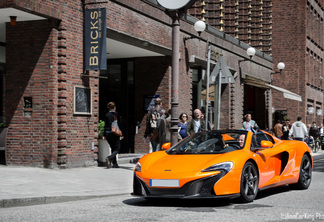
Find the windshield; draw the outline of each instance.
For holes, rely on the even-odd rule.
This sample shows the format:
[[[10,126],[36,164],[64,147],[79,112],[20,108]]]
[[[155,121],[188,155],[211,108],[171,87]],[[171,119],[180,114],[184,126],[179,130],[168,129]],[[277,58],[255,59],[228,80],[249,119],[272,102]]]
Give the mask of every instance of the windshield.
[[[230,152],[244,148],[247,131],[238,130],[236,131],[212,131],[197,133],[187,138],[182,141],[177,145],[167,151],[168,154],[218,154]]]

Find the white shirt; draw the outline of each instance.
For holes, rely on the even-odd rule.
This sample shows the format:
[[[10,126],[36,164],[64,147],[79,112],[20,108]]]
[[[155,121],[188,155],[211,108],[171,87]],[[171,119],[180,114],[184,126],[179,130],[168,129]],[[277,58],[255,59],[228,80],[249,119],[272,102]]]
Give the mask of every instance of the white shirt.
[[[200,121],[199,120],[195,120],[195,132],[197,133],[200,127]]]
[[[246,122],[246,130],[251,131],[251,122],[249,121],[250,122]]]

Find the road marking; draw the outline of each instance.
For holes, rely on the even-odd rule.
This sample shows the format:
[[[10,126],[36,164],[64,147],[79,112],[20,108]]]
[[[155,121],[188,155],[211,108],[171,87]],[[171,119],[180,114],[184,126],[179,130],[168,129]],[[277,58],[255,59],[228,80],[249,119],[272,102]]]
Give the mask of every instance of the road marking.
[[[312,162],[319,162],[320,160],[324,160],[324,158],[320,158],[322,159],[318,159]]]

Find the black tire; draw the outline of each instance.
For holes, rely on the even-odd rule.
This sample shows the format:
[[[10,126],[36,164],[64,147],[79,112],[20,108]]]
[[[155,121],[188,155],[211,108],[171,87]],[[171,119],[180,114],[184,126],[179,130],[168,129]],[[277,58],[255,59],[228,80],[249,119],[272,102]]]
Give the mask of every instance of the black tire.
[[[293,188],[298,189],[308,189],[308,188],[310,185],[312,177],[312,169],[310,157],[305,154],[302,159],[300,167],[299,179],[297,183],[295,184],[293,184]]]
[[[240,201],[245,203],[250,202],[251,202],[256,198],[258,191],[259,177],[257,169],[253,163],[249,162],[248,162],[244,165],[241,176],[240,192],[241,196],[240,197]]]

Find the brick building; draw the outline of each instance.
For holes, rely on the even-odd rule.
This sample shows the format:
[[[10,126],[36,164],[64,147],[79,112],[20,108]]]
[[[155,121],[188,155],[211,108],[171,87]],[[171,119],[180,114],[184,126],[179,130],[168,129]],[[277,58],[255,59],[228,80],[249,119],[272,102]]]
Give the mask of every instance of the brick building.
[[[324,25],[323,21],[324,15],[324,0],[300,1],[281,1],[273,0],[273,40],[272,53],[275,61],[280,59],[285,62],[286,66],[285,71],[280,75],[276,74],[273,78],[273,84],[277,85],[292,91],[302,96],[302,102],[298,102],[284,99],[279,95],[275,93],[273,95],[273,103],[278,117],[284,117],[287,113],[287,117],[294,121],[296,120],[297,116],[302,116],[305,123],[310,124],[315,120],[319,126],[323,121],[324,97],[324,66],[323,62],[324,54],[323,50],[324,46]],[[285,13],[288,11],[293,13]]]
[[[283,96],[283,92],[276,89],[271,88],[272,100],[273,122],[277,119],[284,119],[289,118],[293,121],[299,116],[303,116],[303,121],[309,124],[314,120],[318,124],[323,123],[323,86],[324,70],[323,59],[324,55],[323,50],[323,41],[324,29],[323,20],[324,14],[323,10],[324,0],[304,0],[300,1],[280,0],[231,0],[227,1],[219,0],[204,0],[196,3],[191,12],[199,18],[204,18],[208,24],[243,42],[247,43],[257,49],[273,57],[274,64],[281,62],[285,63],[285,68],[281,74],[273,74],[272,79],[272,85],[288,90],[300,96],[300,101],[288,99]]]
[[[171,108],[171,67],[172,43],[171,20],[155,0],[110,0],[106,1],[84,0],[55,1],[51,0],[18,0],[14,1],[0,0],[0,70],[2,79],[1,110],[2,121],[8,129],[6,160],[7,164],[55,168],[75,167],[96,165],[98,149],[98,122],[103,119],[108,101],[115,101],[122,120],[121,124],[125,137],[122,143],[122,153],[136,152],[143,153],[148,152],[149,147],[143,140],[145,125],[145,117],[149,102],[156,96],[160,96],[166,109]],[[206,31],[201,34],[201,38],[185,39],[185,37],[197,35],[193,25],[201,16],[190,11],[193,16],[185,15],[181,21],[180,46],[180,74],[179,111],[190,113],[193,109],[205,106],[202,93],[206,88],[205,78],[207,65],[206,53],[207,43],[211,46],[211,59],[212,69],[222,56],[236,83],[222,84],[221,103],[221,128],[241,128],[243,113],[250,112],[262,128],[270,127],[272,122],[271,103],[271,92],[266,84],[271,83],[271,72],[273,68],[272,58],[268,51],[257,51],[253,61],[249,61],[246,52],[256,37],[251,35],[251,41],[243,41],[219,30],[223,27],[208,25]],[[107,42],[107,70],[85,72],[84,67],[84,12],[86,8],[106,8]],[[86,91],[90,97],[89,112],[84,113],[75,111],[77,90]],[[16,16],[16,25],[10,24],[10,16]],[[240,35],[249,40],[250,33]],[[192,10],[199,11],[196,5]]]

